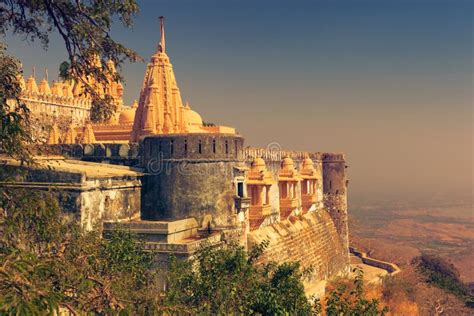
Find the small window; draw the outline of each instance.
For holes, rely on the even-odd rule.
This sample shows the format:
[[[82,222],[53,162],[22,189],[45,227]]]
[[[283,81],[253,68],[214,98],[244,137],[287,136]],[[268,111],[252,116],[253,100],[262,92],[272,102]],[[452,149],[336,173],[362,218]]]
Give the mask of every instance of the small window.
[[[244,183],[242,182],[238,182],[237,185],[237,193],[238,197],[239,197],[243,198],[244,196]]]
[[[229,152],[228,140],[226,140],[225,143],[225,151],[226,155],[230,153]]]
[[[200,155],[202,152],[202,142],[200,139],[198,145],[198,151]]]
[[[213,153],[216,153],[216,140],[213,140]]]
[[[170,154],[173,154],[174,152],[174,142],[172,139],[170,142]]]
[[[331,180],[329,184],[330,188],[331,190],[332,188],[332,182]]]
[[[188,140],[184,140],[184,154],[187,155],[188,146],[187,141]]]

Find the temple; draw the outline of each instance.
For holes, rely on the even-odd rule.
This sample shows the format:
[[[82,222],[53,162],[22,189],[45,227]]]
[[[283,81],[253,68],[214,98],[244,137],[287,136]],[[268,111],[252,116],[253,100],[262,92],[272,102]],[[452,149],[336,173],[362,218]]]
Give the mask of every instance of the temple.
[[[191,109],[188,103],[183,104],[182,100],[170,59],[166,53],[164,25],[163,16],[160,20],[161,39],[156,52],[152,57],[148,65],[140,94],[139,103],[137,108],[132,132],[130,138],[130,142],[138,142],[141,137],[148,135],[160,134],[197,133],[228,133],[235,134],[235,129],[221,126],[205,126],[200,115]]]
[[[48,190],[59,196],[63,209],[77,215],[85,229],[99,229],[105,234],[117,229],[128,229],[143,238],[146,249],[156,255],[156,264],[166,269],[170,253],[182,259],[190,258],[203,244],[222,244],[233,240],[247,249],[269,240],[269,246],[261,258],[262,261],[299,261],[304,268],[313,267],[312,285],[349,271],[349,254],[347,214],[347,184],[345,159],[344,154],[277,150],[245,147],[243,137],[230,127],[205,124],[199,114],[191,109],[188,103],[183,103],[171,63],[166,52],[164,24],[160,18],[161,39],[157,49],[147,66],[138,102],[126,107],[122,101],[123,87],[119,82],[113,82],[108,86],[95,85],[99,92],[111,94],[119,110],[109,122],[102,124],[92,124],[88,118],[92,101],[83,95],[79,83],[58,81],[50,87],[46,76],[38,87],[33,74],[25,83],[22,97],[34,113],[43,112],[50,116],[49,125],[45,129],[44,142],[60,156],[38,158],[38,163],[22,173],[16,172],[24,166],[11,159],[4,159],[5,176],[15,178],[14,184],[0,177],[1,185]],[[106,68],[115,69],[110,61]]]

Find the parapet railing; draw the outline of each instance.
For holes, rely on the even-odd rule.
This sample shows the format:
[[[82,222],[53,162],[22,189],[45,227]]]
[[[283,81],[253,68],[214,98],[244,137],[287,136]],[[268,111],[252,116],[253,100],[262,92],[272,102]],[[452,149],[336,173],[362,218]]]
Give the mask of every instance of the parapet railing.
[[[252,160],[256,158],[261,158],[267,161],[280,161],[285,158],[288,157],[294,160],[302,160],[308,157],[315,160],[321,160],[321,153],[317,152],[297,151],[285,150],[277,149],[279,148],[273,149],[270,144],[267,148],[259,148],[247,147],[243,149],[243,156],[245,160]]]

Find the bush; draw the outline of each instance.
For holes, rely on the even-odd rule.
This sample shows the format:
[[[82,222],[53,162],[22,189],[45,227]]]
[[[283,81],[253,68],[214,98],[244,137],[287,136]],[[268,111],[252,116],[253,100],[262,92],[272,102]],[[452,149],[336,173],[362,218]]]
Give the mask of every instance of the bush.
[[[422,254],[421,256],[417,257],[413,260],[413,264],[417,267],[418,271],[425,277],[427,283],[431,284],[437,287],[445,290],[464,300],[467,306],[472,306],[473,297],[470,292],[469,288],[461,281],[459,272],[453,264],[438,256],[427,254]]]

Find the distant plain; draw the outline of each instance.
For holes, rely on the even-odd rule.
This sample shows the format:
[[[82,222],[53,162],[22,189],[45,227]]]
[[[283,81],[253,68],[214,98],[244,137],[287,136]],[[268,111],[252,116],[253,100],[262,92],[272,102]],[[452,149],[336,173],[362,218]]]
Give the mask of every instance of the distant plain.
[[[461,273],[462,280],[472,286],[474,285],[474,215],[472,201],[460,199],[456,201],[436,200],[429,202],[412,203],[386,200],[369,205],[359,201],[351,204],[350,215],[350,227],[352,238],[352,244],[357,247],[369,251],[372,256],[392,261],[402,266],[408,265],[412,258],[423,252],[428,253],[435,253],[450,260]]]

